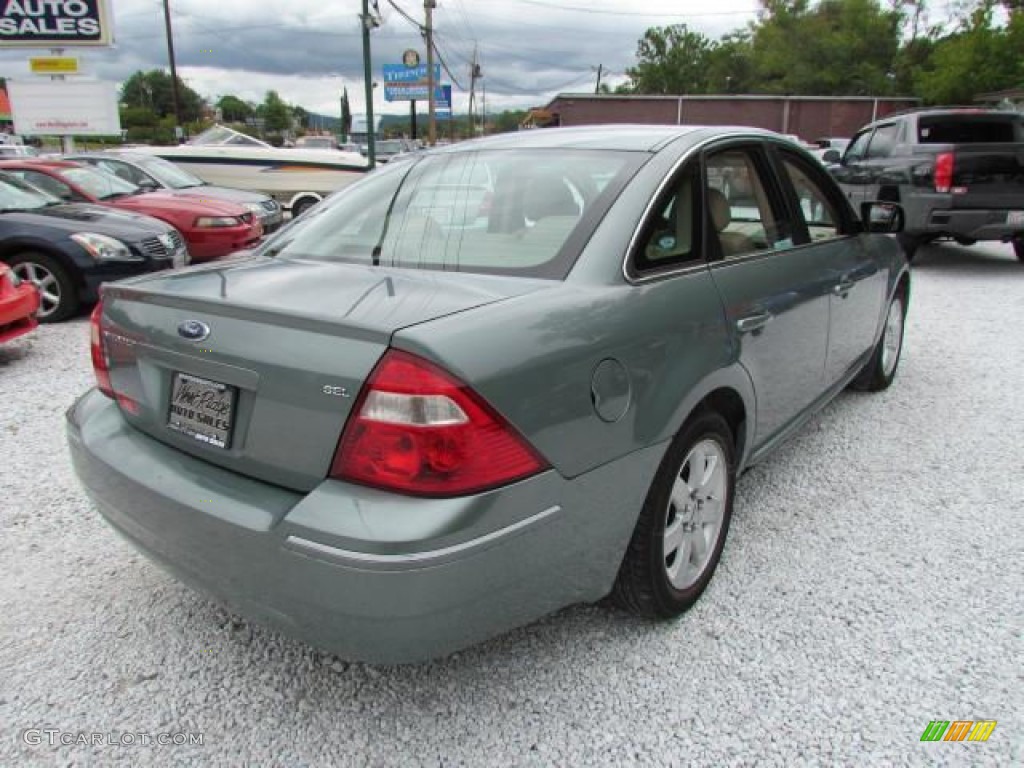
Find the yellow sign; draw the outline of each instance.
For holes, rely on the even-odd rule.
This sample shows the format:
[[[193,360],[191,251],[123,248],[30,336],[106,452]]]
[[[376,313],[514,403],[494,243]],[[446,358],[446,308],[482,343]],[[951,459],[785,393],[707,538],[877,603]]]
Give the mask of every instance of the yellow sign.
[[[50,75],[67,75],[79,73],[79,59],[76,57],[59,57],[49,56],[47,57],[30,57],[29,62],[30,70],[33,74]]]

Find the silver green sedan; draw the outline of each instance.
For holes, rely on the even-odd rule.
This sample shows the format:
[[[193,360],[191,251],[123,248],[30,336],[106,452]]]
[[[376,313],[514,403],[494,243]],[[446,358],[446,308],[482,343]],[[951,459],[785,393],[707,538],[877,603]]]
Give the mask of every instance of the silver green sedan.
[[[892,234],[902,226],[899,205],[867,202],[856,213],[813,157],[781,136],[749,129],[641,126],[533,131],[462,144],[389,165],[329,199],[246,257],[109,285],[92,317],[92,357],[98,384],[68,411],[68,435],[76,471],[99,511],[119,533],[168,570],[250,616],[352,659],[401,663],[443,655],[574,603],[608,596],[646,617],[675,617],[699,599],[720,560],[729,527],[736,480],[846,386],[884,390],[896,374],[909,292],[908,266]]]

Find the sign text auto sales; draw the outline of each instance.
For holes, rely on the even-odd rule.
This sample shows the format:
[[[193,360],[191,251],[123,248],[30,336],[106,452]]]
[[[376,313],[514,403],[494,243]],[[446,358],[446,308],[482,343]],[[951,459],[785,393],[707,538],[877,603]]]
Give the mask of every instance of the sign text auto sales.
[[[0,0],[0,45],[13,45],[43,47],[57,47],[83,45],[109,45],[110,41],[106,13],[106,0]]]

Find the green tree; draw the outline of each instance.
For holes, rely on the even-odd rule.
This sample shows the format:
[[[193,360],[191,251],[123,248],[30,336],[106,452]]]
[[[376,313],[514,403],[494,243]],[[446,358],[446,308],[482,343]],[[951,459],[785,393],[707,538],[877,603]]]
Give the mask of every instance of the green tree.
[[[291,128],[291,112],[288,106],[276,91],[271,90],[266,93],[265,99],[260,109],[264,122],[265,129],[269,132],[282,132]]]
[[[341,101],[341,117],[340,134],[347,139],[351,133],[352,115],[347,91],[347,87],[344,87]]]
[[[222,96],[217,102],[216,106],[221,112],[223,120],[227,122],[243,122],[254,116],[255,112],[254,108],[238,97],[230,94]]]
[[[124,106],[149,109],[160,118],[174,115],[171,75],[163,70],[155,69],[147,72],[139,71],[130,76],[124,83],[121,90],[120,101]],[[201,119],[204,103],[202,97],[178,78],[178,88],[182,121],[195,121]]]
[[[948,104],[969,103],[980,93],[1024,86],[1024,14],[1017,12],[1011,14],[1005,27],[996,27],[994,19],[995,2],[985,2],[962,20],[959,29],[952,34],[936,41],[926,63],[915,72],[914,81],[917,93],[927,102]]]
[[[634,92],[645,94],[678,94],[707,93],[708,83],[709,58],[717,44],[700,33],[692,31],[684,24],[649,28],[637,44],[637,65],[626,70]]]
[[[899,10],[882,7],[877,0],[823,0],[812,8],[809,0],[762,0],[763,15],[750,29],[751,85],[760,92],[805,95],[862,95],[891,93],[894,89],[894,63],[899,50],[903,13]]]

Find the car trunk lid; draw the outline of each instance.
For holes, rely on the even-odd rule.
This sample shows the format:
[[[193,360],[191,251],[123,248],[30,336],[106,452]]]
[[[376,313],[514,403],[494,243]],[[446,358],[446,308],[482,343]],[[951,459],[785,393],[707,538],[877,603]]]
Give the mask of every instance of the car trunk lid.
[[[326,476],[347,417],[364,382],[387,347],[394,331],[546,287],[550,281],[396,269],[321,262],[257,258],[196,268],[107,287],[104,292],[103,337],[112,385],[126,419],[154,438],[221,466],[297,490],[311,490]]]

